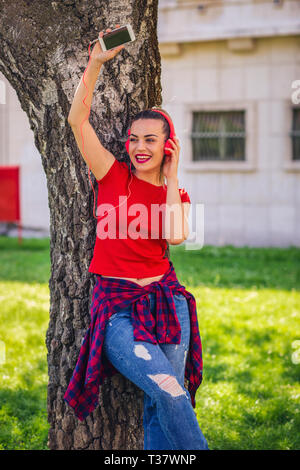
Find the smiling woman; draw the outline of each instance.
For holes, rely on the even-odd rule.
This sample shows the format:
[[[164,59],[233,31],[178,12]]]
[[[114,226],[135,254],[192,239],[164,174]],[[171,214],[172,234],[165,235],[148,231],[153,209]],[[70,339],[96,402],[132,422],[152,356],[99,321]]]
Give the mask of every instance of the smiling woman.
[[[165,149],[165,145],[171,133],[170,125],[167,119],[159,112],[154,109],[162,111],[171,121],[171,118],[166,111],[161,108],[155,107],[150,109],[141,111],[132,119],[131,123],[129,143],[127,150],[134,168],[134,174],[141,179],[156,185],[163,185],[164,181],[163,166],[166,158]],[[138,155],[151,157],[143,161],[136,157],[140,156]],[[147,161],[149,165],[140,166]]]
[[[178,186],[178,166],[180,146],[172,121],[168,113],[158,107],[141,111],[132,120],[125,146],[129,156],[130,168],[104,148],[88,122],[83,133],[78,114],[83,118],[86,114],[81,103],[87,93],[81,83],[76,92],[70,113],[71,125],[84,156],[81,139],[83,135],[87,162],[91,158],[92,168],[98,184],[98,215],[97,234],[93,256],[89,269],[96,277],[91,306],[91,319],[90,326],[83,339],[78,360],[64,398],[80,420],[84,420],[97,406],[100,386],[104,379],[119,371],[144,391],[144,449],[209,449],[194,412],[196,391],[202,380],[202,348],[198,325],[195,299],[178,280],[172,263],[166,255],[167,243],[178,244],[186,239],[188,231],[185,207],[190,206],[190,199],[186,191]],[[96,44],[92,54],[91,67],[86,79],[87,88],[94,87],[98,76],[97,57],[105,61],[109,58]],[[187,390],[184,383],[185,378],[189,384]],[[88,103],[93,97],[88,94]]]

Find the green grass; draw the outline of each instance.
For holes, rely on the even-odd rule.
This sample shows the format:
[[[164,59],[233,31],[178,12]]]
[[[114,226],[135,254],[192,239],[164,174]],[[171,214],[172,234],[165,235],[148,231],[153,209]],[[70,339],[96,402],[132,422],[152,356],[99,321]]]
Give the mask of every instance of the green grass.
[[[48,283],[50,271],[49,240],[34,240],[23,239],[22,245],[18,246],[17,239],[4,237],[0,237],[0,340],[2,347],[2,362],[0,356],[0,449],[19,449],[23,450],[34,449],[47,449],[48,424],[47,419],[47,366],[45,338],[49,317],[49,292]]]
[[[179,280],[196,298],[200,330],[203,344],[204,378],[196,397],[198,421],[211,449],[299,449],[300,407],[300,349],[298,355],[293,342],[300,339],[299,324],[300,300],[300,249],[212,247],[208,246],[196,251],[185,250],[183,246],[170,246],[171,258]],[[0,449],[47,449],[47,367],[45,337],[49,319],[49,293],[48,282],[50,274],[49,240],[24,239],[22,245],[18,245],[17,239],[0,237],[0,297],[1,301],[0,322],[0,363]]]
[[[300,362],[300,341],[296,360],[292,360],[292,354],[296,352],[293,342],[300,339],[299,323],[300,301],[300,250],[296,248],[283,249],[275,248],[237,248],[230,246],[219,248],[206,246],[202,250],[190,251],[178,246],[176,252],[171,251],[178,279],[192,292],[197,302],[198,318],[203,348],[204,378],[196,396],[196,410],[199,423],[211,449],[300,449],[300,444]]]

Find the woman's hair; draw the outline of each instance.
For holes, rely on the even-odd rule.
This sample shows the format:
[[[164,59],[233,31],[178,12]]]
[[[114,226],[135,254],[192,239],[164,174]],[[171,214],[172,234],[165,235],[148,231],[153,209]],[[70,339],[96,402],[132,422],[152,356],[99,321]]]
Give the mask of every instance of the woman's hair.
[[[155,106],[155,107],[141,111],[137,114],[131,119],[130,127],[132,127],[133,122],[134,122],[141,119],[154,119],[159,120],[163,122],[163,132],[165,135],[165,142],[166,142],[170,135],[170,127],[168,122],[165,117],[161,114],[152,110],[156,109],[161,111],[165,114],[171,119],[170,115],[163,109],[157,106]],[[161,184],[164,184],[164,177],[162,171],[162,169],[164,160],[163,158],[162,163],[160,169],[160,175],[159,179]]]

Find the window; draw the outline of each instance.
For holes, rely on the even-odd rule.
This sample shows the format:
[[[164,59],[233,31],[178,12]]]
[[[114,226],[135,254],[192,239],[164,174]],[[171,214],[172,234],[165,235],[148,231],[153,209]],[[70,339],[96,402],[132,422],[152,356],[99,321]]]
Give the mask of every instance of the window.
[[[292,120],[292,129],[290,133],[290,134],[292,141],[292,160],[296,161],[300,161],[300,108],[293,108],[292,113],[293,111]]]
[[[240,111],[215,111],[193,112],[191,137],[192,139],[192,157],[193,161],[245,161],[245,140],[246,135],[245,128],[245,110]]]

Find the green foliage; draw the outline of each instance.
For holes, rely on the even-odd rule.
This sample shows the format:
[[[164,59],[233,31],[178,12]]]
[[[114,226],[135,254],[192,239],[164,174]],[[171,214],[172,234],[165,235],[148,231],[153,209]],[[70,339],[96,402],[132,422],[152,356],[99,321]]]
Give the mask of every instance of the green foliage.
[[[205,246],[201,251],[186,250],[183,245],[175,246],[170,245],[170,255],[179,280],[196,298],[200,331],[203,345],[204,379],[197,393],[197,417],[211,449],[299,449],[299,431],[300,364],[292,360],[293,342],[300,339],[299,328],[300,294],[300,250],[292,247],[287,249],[271,248],[245,248]],[[49,320],[49,283],[50,271],[49,240],[24,239],[21,246],[16,239],[0,237],[0,296],[1,300],[0,321],[0,342],[5,350],[5,361],[0,347],[0,449],[47,449],[47,435],[49,426],[47,422],[47,354],[45,338]]]

